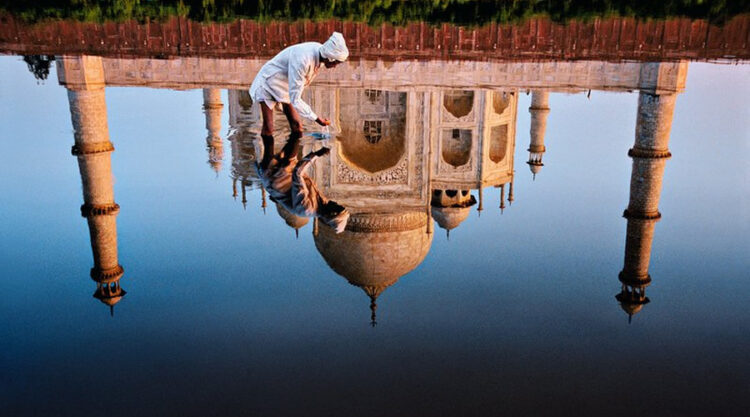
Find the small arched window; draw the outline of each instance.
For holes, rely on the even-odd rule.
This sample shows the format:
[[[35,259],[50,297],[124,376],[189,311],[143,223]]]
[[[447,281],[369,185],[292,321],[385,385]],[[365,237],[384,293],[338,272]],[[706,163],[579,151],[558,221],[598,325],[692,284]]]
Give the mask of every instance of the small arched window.
[[[385,105],[385,96],[381,90],[365,89],[364,94],[370,104],[379,105]]]
[[[490,131],[490,143],[489,156],[491,161],[495,163],[500,163],[505,158],[508,145],[508,125],[493,126]]]
[[[510,92],[493,92],[493,98],[492,103],[494,112],[499,115],[505,112],[509,105],[514,93]]]
[[[469,162],[472,148],[472,131],[467,129],[444,129],[442,136],[442,156],[444,161],[455,167],[462,166]]]
[[[467,115],[472,111],[474,102],[474,92],[470,90],[454,90],[444,93],[443,101],[443,105],[446,110],[456,118],[461,118]]]
[[[374,121],[368,120],[364,120],[363,130],[364,136],[367,142],[371,144],[376,144],[382,139],[383,121],[378,120]]]

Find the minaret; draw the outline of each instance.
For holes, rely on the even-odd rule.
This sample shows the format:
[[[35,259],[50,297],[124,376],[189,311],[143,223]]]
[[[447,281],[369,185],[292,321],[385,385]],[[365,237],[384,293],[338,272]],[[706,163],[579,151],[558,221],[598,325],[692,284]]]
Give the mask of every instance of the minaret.
[[[499,207],[501,211],[501,215],[503,213],[506,206],[505,203],[505,184],[502,184],[498,187],[500,187],[500,205]]]
[[[115,150],[109,139],[106,108],[104,74],[101,58],[84,56],[82,57],[64,57],[58,60],[58,72],[61,82],[68,90],[69,105],[74,133],[74,144],[71,151],[77,158],[81,177],[84,203],[81,207],[81,215],[87,218],[90,234],[94,263],[89,276],[97,283],[97,288],[93,296],[109,306],[112,314],[113,307],[125,294],[119,282],[123,274],[123,268],[118,261],[117,232],[116,218],[120,207],[115,203],[111,167],[111,152]]]
[[[483,185],[480,181],[478,188],[479,202],[477,209],[478,216],[481,216],[481,212],[483,209]]]
[[[221,129],[221,118],[223,106],[221,99],[221,89],[203,89],[203,107],[206,119],[206,127],[208,134],[206,139],[208,155],[208,163],[217,174],[221,169],[223,157],[223,143],[220,135]]]
[[[530,128],[530,144],[528,149],[529,153],[529,158],[528,163],[534,178],[543,165],[542,161],[542,157],[546,149],[544,143],[544,139],[546,130],[547,118],[550,111],[549,104],[549,92],[536,90],[532,92],[532,101],[529,110],[531,115]]]
[[[267,202],[266,199],[266,192],[265,187],[261,187],[261,196],[262,198],[261,205],[263,212],[264,216],[266,213]]]
[[[246,188],[260,187],[260,181],[255,170],[256,152],[255,142],[259,136],[261,122],[256,108],[253,108],[247,90],[227,90],[228,100],[229,128],[230,133],[227,139],[230,143],[231,155],[231,167],[230,176],[233,180],[232,191],[233,198],[237,199],[238,193],[238,187],[242,187],[242,205],[246,208],[247,203]]]
[[[669,138],[677,93],[657,94],[641,91],[639,97],[634,147],[627,153],[633,159],[632,168],[629,204],[623,215],[627,220],[627,227],[624,266],[618,277],[622,284],[621,292],[615,296],[630,317],[650,301],[645,294],[645,289],[651,282],[651,277],[648,271],[655,223],[662,217],[658,210],[664,170],[666,161],[671,155],[668,149]]]
[[[513,173],[509,186],[509,189],[508,202],[511,206],[515,199],[514,194],[514,175]]]

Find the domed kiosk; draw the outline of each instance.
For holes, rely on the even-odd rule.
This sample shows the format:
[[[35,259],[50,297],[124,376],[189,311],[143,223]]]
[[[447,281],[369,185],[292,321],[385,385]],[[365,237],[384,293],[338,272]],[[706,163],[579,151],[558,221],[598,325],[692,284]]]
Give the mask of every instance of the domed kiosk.
[[[108,270],[102,270],[96,267],[91,269],[91,277],[97,284],[97,288],[92,296],[97,299],[110,308],[110,315],[114,316],[114,306],[121,301],[127,292],[120,287],[120,280],[124,274],[124,270],[122,266],[118,265]]]
[[[631,323],[633,315],[641,311],[644,305],[650,302],[649,298],[645,294],[645,289],[646,285],[640,286],[631,286],[623,283],[621,292],[615,296],[616,300],[618,301],[622,310],[628,314],[628,322]]]
[[[280,204],[276,203],[277,212],[289,227],[295,229],[295,233],[297,238],[299,237],[299,229],[303,227],[308,224],[310,218],[298,216],[292,213],[285,208]]]
[[[399,278],[413,270],[422,262],[429,251],[432,243],[432,233],[428,233],[428,215],[424,212],[409,211],[397,213],[362,213],[352,214],[344,232],[336,234],[334,230],[319,221],[314,238],[316,247],[328,265],[351,284],[363,289],[371,301],[371,325],[376,325],[376,299],[385,289],[397,282]]]
[[[467,219],[470,213],[470,207],[477,203],[476,199],[471,195],[469,190],[444,190],[436,189],[432,191],[431,208],[431,213],[438,226],[446,230],[446,237],[449,238],[450,230],[454,229]]]

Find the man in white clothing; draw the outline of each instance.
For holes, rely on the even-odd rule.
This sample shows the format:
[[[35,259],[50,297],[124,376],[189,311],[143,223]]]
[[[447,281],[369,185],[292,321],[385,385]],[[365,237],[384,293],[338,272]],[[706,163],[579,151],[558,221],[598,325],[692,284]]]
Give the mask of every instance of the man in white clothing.
[[[335,31],[323,45],[317,42],[307,42],[287,47],[264,65],[254,79],[249,92],[253,102],[259,102],[264,125],[261,132],[264,147],[273,151],[273,110],[280,105],[288,120],[292,133],[281,154],[288,157],[297,150],[302,133],[302,124],[300,116],[314,121],[323,127],[331,124],[328,119],[318,116],[302,98],[303,89],[312,82],[321,66],[333,68],[348,58],[349,52],[342,34]],[[267,167],[274,152],[264,152],[264,157],[260,165],[263,170]]]

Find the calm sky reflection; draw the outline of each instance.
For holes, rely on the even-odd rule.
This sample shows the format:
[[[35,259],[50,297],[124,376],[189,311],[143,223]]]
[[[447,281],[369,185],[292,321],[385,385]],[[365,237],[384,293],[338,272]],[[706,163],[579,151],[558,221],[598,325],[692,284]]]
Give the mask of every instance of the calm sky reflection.
[[[0,121],[3,127],[0,197],[0,415],[464,415],[511,414],[530,415],[739,415],[750,403],[750,360],[744,347],[750,344],[748,261],[748,70],[746,66],[675,62],[655,86],[621,85],[607,92],[582,82],[571,87],[506,84],[452,86],[450,76],[434,76],[433,84],[415,87],[384,76],[374,85],[337,85],[336,76],[324,77],[308,91],[314,107],[334,118],[337,135],[329,158],[318,161],[313,175],[320,187],[354,212],[348,231],[339,236],[311,219],[295,233],[262,192],[252,169],[257,117],[241,90],[215,86],[216,90],[135,87],[125,74],[98,93],[71,86],[73,109],[54,65],[46,82],[37,82],[18,56],[0,57]],[[85,103],[104,103],[112,151],[76,142],[70,113],[92,116]],[[675,97],[670,135],[644,140],[668,140],[669,160],[634,138],[639,108],[647,118],[671,113],[667,97]],[[615,297],[622,289],[621,276],[626,284],[626,309],[634,313],[631,325]],[[128,295],[117,301],[119,287],[101,288],[91,278],[120,283]],[[527,161],[537,161],[544,143],[543,166],[534,178]],[[82,132],[97,122],[82,120],[79,135],[102,135],[101,130]],[[377,300],[377,326],[371,327],[370,295]],[[91,295],[95,292],[115,306],[114,315]],[[322,145],[307,140],[306,152]],[[441,74],[431,66],[419,74]],[[115,62],[105,62],[104,71],[113,71]],[[101,203],[111,197],[120,208]],[[71,65],[68,86],[76,83]],[[679,76],[687,69],[683,92]],[[74,143],[82,157],[71,156]]]

